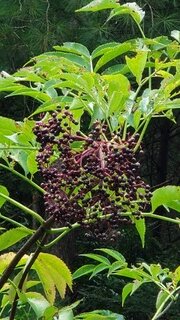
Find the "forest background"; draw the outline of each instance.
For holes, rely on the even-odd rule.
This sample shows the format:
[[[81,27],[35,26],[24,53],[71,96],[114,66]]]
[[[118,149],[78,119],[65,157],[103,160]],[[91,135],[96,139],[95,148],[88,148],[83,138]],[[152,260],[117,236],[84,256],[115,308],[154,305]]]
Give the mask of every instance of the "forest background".
[[[0,69],[10,73],[14,72],[32,57],[46,51],[51,50],[53,46],[68,41],[83,43],[91,52],[97,45],[113,41],[123,42],[125,40],[137,37],[139,33],[138,29],[128,16],[123,16],[104,25],[106,12],[79,14],[75,13],[75,10],[90,2],[83,0],[57,0],[34,0],[28,1],[0,0]],[[179,168],[180,162],[179,148],[180,114],[176,111],[176,124],[164,118],[158,120],[154,119],[146,133],[143,144],[145,152],[143,160],[142,174],[145,180],[149,183],[153,190],[159,186],[170,184],[179,186],[180,178]],[[162,265],[167,265],[173,269],[179,262],[180,235],[176,233],[173,225],[153,220],[149,225],[145,248],[143,249],[134,229],[128,229],[118,243],[108,245],[123,253],[123,254],[131,264],[143,260],[150,263],[160,261]],[[179,17],[180,5],[178,0],[170,1],[143,0],[135,2],[146,12],[143,27],[146,37],[155,37],[161,35],[170,36],[171,31],[180,29],[180,22]],[[85,297],[83,304],[88,310],[88,306],[93,305],[95,309],[102,309],[106,300],[106,307],[118,311],[117,286],[116,280],[110,284],[102,278],[81,283],[74,292],[74,297]],[[57,254],[63,257],[74,271],[84,260],[77,258],[77,253],[90,251],[97,247],[97,243],[87,241],[85,237],[76,233],[76,248],[72,247],[72,239],[66,240],[61,250],[55,249]],[[1,94],[0,105],[0,116],[10,117],[16,120],[20,120],[33,111],[35,107],[30,99],[24,97],[3,99],[5,94]],[[146,297],[150,295],[152,298],[145,299],[143,290],[131,298],[127,304],[126,313],[130,319],[136,319],[136,313],[139,320],[145,318],[154,303],[151,285],[149,291]],[[39,207],[39,200],[26,189],[21,181],[18,193],[16,187],[17,180],[3,171],[0,177],[2,185],[4,180],[17,200],[23,199],[25,205],[31,206],[33,197],[33,208]],[[177,320],[178,305],[170,315],[170,319]],[[11,205],[7,204],[5,208],[7,212],[11,212]],[[26,225],[28,222],[19,220]],[[127,1],[121,1],[122,5]],[[113,292],[109,292],[110,286]]]

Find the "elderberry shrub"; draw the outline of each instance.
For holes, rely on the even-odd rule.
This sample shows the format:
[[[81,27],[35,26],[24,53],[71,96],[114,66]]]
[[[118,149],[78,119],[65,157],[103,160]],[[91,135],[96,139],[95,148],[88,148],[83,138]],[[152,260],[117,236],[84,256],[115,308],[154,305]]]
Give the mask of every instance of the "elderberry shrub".
[[[34,129],[37,139],[41,146],[37,158],[39,169],[43,177],[43,181],[42,186],[45,191],[44,199],[45,211],[47,216],[54,215],[60,226],[70,226],[76,222],[83,226],[86,230],[86,236],[93,236],[102,240],[114,240],[120,232],[119,230],[121,225],[133,222],[126,213],[132,214],[137,218],[141,218],[141,213],[146,210],[150,197],[149,187],[141,178],[139,174],[140,163],[136,159],[135,153],[133,151],[137,141],[137,135],[132,136],[128,135],[126,140],[122,140],[119,133],[110,135],[107,125],[98,121],[95,122],[90,133],[86,136],[79,131],[73,132],[72,128],[78,124],[73,118],[73,114],[66,109],[58,113],[53,112],[48,120],[38,121]],[[74,147],[78,142],[79,148]]]

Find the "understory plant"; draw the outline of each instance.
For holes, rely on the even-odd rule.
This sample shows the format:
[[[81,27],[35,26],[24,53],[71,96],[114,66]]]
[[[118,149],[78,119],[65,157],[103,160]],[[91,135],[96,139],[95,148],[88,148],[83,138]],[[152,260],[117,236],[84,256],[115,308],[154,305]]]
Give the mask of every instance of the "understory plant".
[[[11,228],[2,227],[0,238],[1,261],[0,268],[1,319],[15,319],[17,311],[29,304],[38,319],[125,319],[122,315],[104,310],[98,310],[74,316],[72,311],[79,302],[67,307],[58,309],[56,292],[64,299],[67,285],[72,291],[72,276],[70,270],[61,259],[46,252],[74,229],[81,228],[86,237],[106,242],[116,241],[125,225],[134,224],[144,247],[146,228],[146,219],[158,219],[176,224],[178,229],[180,222],[178,217],[171,216],[171,208],[177,213],[180,209],[180,187],[167,185],[152,192],[150,187],[141,176],[141,158],[143,151],[141,144],[148,125],[154,117],[163,117],[175,122],[173,110],[178,108],[180,102],[178,89],[180,84],[179,69],[179,32],[174,30],[170,38],[163,36],[153,39],[146,38],[140,25],[145,13],[134,3],[120,4],[115,1],[103,0],[93,2],[77,11],[94,11],[111,9],[107,22],[117,15],[126,14],[130,15],[140,29],[140,38],[128,40],[123,43],[112,42],[98,47],[91,53],[83,44],[69,42],[54,47],[55,51],[45,53],[32,59],[21,69],[12,75],[1,71],[0,88],[1,92],[10,92],[6,97],[16,96],[31,97],[36,103],[33,112],[21,122],[0,116],[0,152],[1,158],[0,169],[10,171],[44,198],[43,214],[39,213],[11,197],[6,187],[2,184],[0,191],[1,220],[10,224]],[[154,282],[160,290],[156,302],[156,311],[151,320],[158,319],[178,297],[179,289],[179,266],[172,273],[167,269],[162,269],[159,264],[149,265],[144,262],[137,267],[128,267],[124,257],[118,252],[100,249],[116,259],[112,263],[102,255],[92,254],[87,256],[100,262],[100,265],[86,265],[75,272],[74,278],[91,272],[93,277],[102,270],[108,270],[108,275],[125,276],[134,280],[125,286],[122,293],[123,301],[144,283]],[[7,216],[3,210],[7,202],[19,209],[24,216],[31,217],[34,222],[24,226],[17,217]],[[168,216],[161,215],[160,206],[164,206],[169,212]],[[16,244],[22,245],[18,251],[8,251]]]

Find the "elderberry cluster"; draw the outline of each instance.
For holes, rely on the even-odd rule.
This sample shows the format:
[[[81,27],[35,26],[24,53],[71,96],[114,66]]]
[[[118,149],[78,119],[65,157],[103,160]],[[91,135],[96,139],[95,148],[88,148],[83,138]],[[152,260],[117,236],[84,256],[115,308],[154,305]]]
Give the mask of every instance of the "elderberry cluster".
[[[46,215],[54,215],[60,226],[69,226],[76,222],[82,225],[86,230],[87,235],[93,235],[104,240],[109,239],[113,240],[117,236],[120,225],[131,222],[127,215],[129,213],[141,218],[141,213],[146,210],[150,197],[149,187],[141,178],[139,174],[140,163],[136,159],[135,155],[133,151],[137,141],[137,136],[133,136],[129,135],[126,140],[122,140],[119,134],[110,134],[107,125],[100,122],[95,122],[90,133],[86,136],[79,131],[72,130],[77,124],[72,115],[67,109],[58,113],[53,113],[48,121],[43,121],[37,122],[34,131],[41,146],[37,158],[39,169],[43,177],[43,181],[42,186],[45,191],[44,200]]]

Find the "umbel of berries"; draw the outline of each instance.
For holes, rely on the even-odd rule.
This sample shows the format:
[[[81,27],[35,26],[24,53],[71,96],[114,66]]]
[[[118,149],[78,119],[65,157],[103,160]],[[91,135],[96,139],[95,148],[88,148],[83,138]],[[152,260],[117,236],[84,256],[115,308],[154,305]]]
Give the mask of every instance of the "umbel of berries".
[[[77,124],[72,115],[69,111],[65,110],[58,113],[53,113],[48,120],[41,121],[37,122],[34,131],[41,146],[37,158],[39,169],[43,177],[43,181],[42,186],[45,191],[44,200],[46,215],[54,215],[59,226],[69,226],[76,222],[82,225],[87,230],[86,234],[100,237],[104,240],[110,237],[112,241],[117,235],[121,225],[132,221],[127,214],[129,213],[140,217],[141,213],[146,210],[150,195],[149,186],[144,183],[139,175],[139,169],[140,165],[137,161],[133,150],[136,144],[137,137],[129,135],[126,140],[122,140],[119,134],[110,134],[107,125],[98,121],[93,124],[91,132],[87,135],[75,130]]]

